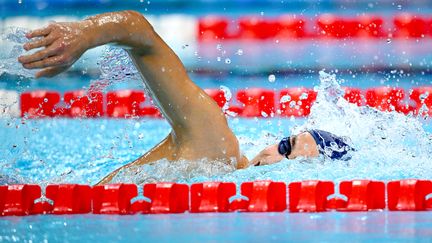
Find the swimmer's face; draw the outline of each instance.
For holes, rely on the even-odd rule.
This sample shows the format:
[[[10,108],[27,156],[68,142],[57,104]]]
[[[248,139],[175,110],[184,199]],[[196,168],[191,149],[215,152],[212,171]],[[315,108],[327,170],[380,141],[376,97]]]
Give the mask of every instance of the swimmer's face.
[[[316,157],[320,154],[319,153],[316,142],[312,136],[309,132],[304,132],[297,135],[293,136],[290,137],[291,148],[291,152],[288,156],[289,159],[294,159],[298,157],[306,157],[304,158]]]

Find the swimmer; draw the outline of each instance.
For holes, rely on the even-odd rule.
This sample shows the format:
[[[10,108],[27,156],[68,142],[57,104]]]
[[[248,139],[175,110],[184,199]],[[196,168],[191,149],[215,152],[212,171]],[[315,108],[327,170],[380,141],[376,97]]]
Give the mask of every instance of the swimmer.
[[[219,161],[236,165],[236,169],[242,169],[252,165],[265,165],[279,162],[284,158],[293,159],[300,157],[315,157],[322,154],[332,159],[340,159],[351,149],[341,138],[327,132],[318,130],[305,131],[299,134],[282,139],[279,143],[266,148],[250,161],[241,154],[238,140],[229,127],[224,113],[212,98],[207,95],[204,91],[192,82],[180,60],[170,47],[162,40],[144,16],[137,12],[131,11],[124,11],[97,15],[79,22],[51,23],[49,26],[29,32],[26,37],[31,40],[23,46],[26,51],[38,48],[42,48],[32,54],[18,57],[24,68],[31,69],[40,69],[36,74],[36,78],[43,77],[52,77],[67,70],[74,63],[89,49],[106,44],[116,44],[122,46],[129,54],[157,106],[169,123],[172,129],[169,135],[158,144],[136,160],[114,171],[101,180],[98,184],[109,184],[118,172],[133,166],[138,166],[164,159],[171,161],[186,160],[193,160],[206,158],[210,161]],[[332,148],[329,153],[328,147]]]

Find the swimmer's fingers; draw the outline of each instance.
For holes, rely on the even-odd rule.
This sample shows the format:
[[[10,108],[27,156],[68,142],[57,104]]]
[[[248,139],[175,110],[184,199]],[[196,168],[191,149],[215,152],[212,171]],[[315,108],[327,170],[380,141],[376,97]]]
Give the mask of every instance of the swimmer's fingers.
[[[25,35],[29,39],[36,37],[46,36],[50,33],[52,29],[52,25],[49,25],[49,26],[42,28],[31,31]]]
[[[68,68],[68,66],[61,66],[57,67],[52,67],[46,68],[42,70],[37,73],[36,73],[35,77],[37,78],[44,77],[52,77],[57,75],[67,70]]]
[[[64,59],[66,59],[62,56],[53,56],[55,57],[50,57],[45,59],[33,62],[23,64],[24,67],[28,69],[37,69],[41,68],[54,67],[62,65],[65,63]]]
[[[265,163],[263,156],[264,157],[262,154],[260,154],[258,155],[250,161],[250,165],[257,166],[264,165]]]
[[[22,56],[20,56],[17,60],[23,64],[29,64],[35,62],[40,61],[48,57],[53,56],[56,54],[60,53],[64,48],[62,44],[55,45],[54,44],[33,54]],[[25,65],[23,66],[27,68],[27,66]]]
[[[37,48],[48,46],[52,44],[56,39],[57,38],[52,35],[48,35],[47,37],[30,42],[27,43],[23,46],[26,51],[28,51]]]

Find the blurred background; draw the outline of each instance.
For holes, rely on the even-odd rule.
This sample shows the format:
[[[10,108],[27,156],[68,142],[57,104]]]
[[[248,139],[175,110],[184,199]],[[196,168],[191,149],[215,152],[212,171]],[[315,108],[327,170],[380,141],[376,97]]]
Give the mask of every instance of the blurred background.
[[[432,3],[428,1],[398,1],[382,0],[378,1],[326,0],[317,1],[307,0],[134,0],[115,1],[111,0],[0,0],[0,27],[3,36],[13,27],[28,29],[40,28],[51,21],[72,21],[103,12],[131,9],[141,12],[151,21],[157,31],[169,44],[181,58],[195,81],[204,88],[218,88],[221,84],[233,89],[248,87],[260,87],[276,89],[301,86],[312,87],[318,83],[318,71],[324,69],[338,74],[338,78],[345,80],[343,85],[364,88],[389,85],[407,88],[429,84],[432,59]],[[27,80],[7,72],[0,75],[0,89],[53,89],[63,91],[88,87],[90,80],[95,79],[101,74],[97,62],[105,49],[99,48],[87,53],[66,75],[50,80],[30,80],[26,82],[9,82]],[[122,82],[109,88],[131,88],[139,86],[138,82]],[[0,57],[7,58],[11,49],[3,43],[0,52]],[[8,70],[20,68],[11,63]]]

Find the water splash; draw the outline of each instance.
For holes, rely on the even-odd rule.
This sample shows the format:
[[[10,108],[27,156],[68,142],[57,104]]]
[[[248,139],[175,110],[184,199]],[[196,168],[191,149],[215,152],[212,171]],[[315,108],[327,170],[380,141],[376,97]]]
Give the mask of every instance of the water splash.
[[[318,92],[317,99],[312,108],[310,116],[303,124],[294,126],[290,129],[293,134],[310,129],[322,129],[345,137],[347,143],[351,144],[356,150],[349,161],[332,161],[323,157],[308,159],[285,160],[273,165],[257,167],[234,171],[220,165],[215,166],[212,161],[185,161],[173,163],[164,160],[140,167],[139,172],[133,175],[126,173],[116,179],[117,182],[128,178],[129,182],[141,183],[159,181],[178,181],[191,183],[205,181],[231,181],[239,183],[246,181],[268,179],[287,182],[308,179],[318,179],[340,181],[360,178],[382,180],[409,178],[432,178],[432,142],[430,134],[425,132],[419,119],[394,112],[384,112],[368,107],[359,107],[346,101],[343,97],[344,92],[335,76],[324,72],[320,72],[320,85],[314,88]],[[250,159],[254,156],[263,148],[271,144],[277,143],[281,137],[286,136],[289,132],[277,135],[271,132],[267,132],[265,128],[260,132],[256,130],[252,132],[248,129],[248,134],[257,134],[259,139],[252,139],[247,136],[238,136],[243,151]]]
[[[305,123],[291,127],[290,132],[276,133],[275,128],[265,127],[257,128],[255,124],[245,125],[244,121],[234,125],[244,134],[239,134],[239,139],[242,150],[250,159],[266,146],[275,143],[284,136],[309,129],[321,129],[349,138],[356,151],[348,162],[326,160],[321,158],[306,160],[301,158],[291,161],[285,160],[277,164],[234,171],[232,165],[220,164],[204,160],[171,163],[165,160],[156,162],[119,175],[115,180],[141,183],[159,181],[175,181],[192,182],[215,180],[240,182],[261,179],[269,179],[289,182],[294,180],[313,179],[340,180],[362,178],[383,180],[407,178],[432,178],[432,147],[430,134],[425,132],[419,119],[394,112],[383,112],[367,107],[359,107],[346,101],[343,97],[344,93],[334,75],[320,72],[320,83],[315,89],[318,93],[316,101],[311,109],[311,113]],[[67,142],[62,149],[46,151],[47,144],[55,144],[65,140],[61,131],[54,135],[51,125],[47,129],[42,138],[30,143],[22,129],[9,129],[10,135],[0,136],[4,138],[13,136],[23,138],[18,147],[27,151],[9,149],[17,144],[4,143],[5,158],[12,158],[5,162],[10,168],[3,167],[1,171],[7,171],[6,175],[13,175],[13,178],[20,178],[21,170],[28,169],[30,177],[24,180],[28,182],[39,181],[45,178],[52,182],[97,182],[96,174],[101,177],[100,168],[113,170],[109,165],[112,160],[117,160],[116,166],[127,163],[142,154],[144,150],[134,152],[132,157],[130,149],[118,148],[113,152],[117,157],[111,154],[97,158],[93,157],[105,142],[103,137],[88,137],[86,143],[91,144],[86,154],[89,158],[79,165],[70,162],[77,159],[73,156],[81,155],[82,151],[71,152],[66,159],[63,154],[64,147],[74,147]],[[101,91],[114,83],[140,79],[138,73],[126,51],[120,48],[108,46],[98,63],[102,75],[90,85],[89,91]],[[5,52],[0,53],[0,75],[5,72],[28,77],[34,77],[34,71],[23,69],[15,59],[24,52],[22,44],[27,41],[24,28],[10,28],[3,32],[1,43]],[[36,158],[47,156],[43,161],[30,156],[28,145],[41,147],[32,149],[41,152]],[[40,122],[28,128],[38,130],[44,127]],[[64,121],[58,127],[59,132],[72,121]],[[285,130],[286,125],[283,121],[278,128]],[[20,124],[20,120],[10,120],[15,125]],[[124,140],[119,146],[129,146]],[[67,161],[60,165],[54,164],[60,161]],[[52,160],[52,164],[47,165],[45,161]],[[75,132],[70,134],[80,134],[80,130]],[[271,123],[266,126],[277,126]],[[48,139],[53,136],[54,142]],[[77,125],[81,128],[87,125]],[[120,132],[126,134],[129,130]],[[290,100],[291,96],[283,99]],[[51,121],[44,121],[45,125]],[[84,143],[79,140],[75,143]],[[92,129],[85,130],[90,133]]]
[[[111,85],[118,83],[140,80],[139,74],[128,54],[124,49],[117,47],[108,45],[104,49],[98,60],[97,64],[100,74],[98,78],[91,81],[88,90],[90,92],[99,91],[103,91]],[[29,30],[24,28],[16,27],[10,27],[2,30],[0,38],[0,44],[2,47],[2,51],[0,51],[0,76],[4,73],[21,76],[27,78],[33,78],[38,70],[31,70],[23,68],[21,64],[17,61],[18,57],[24,54],[31,54],[41,49],[35,49],[28,52],[23,48],[23,44],[29,41],[25,35]]]
[[[5,29],[1,31],[2,35],[0,37],[0,46],[2,47],[0,53],[0,76],[4,73],[25,77],[29,78],[34,76],[37,71],[33,70],[24,69],[21,64],[17,61],[18,57],[27,52],[23,49],[23,44],[28,41],[25,35],[28,31],[28,30],[24,28],[15,27],[11,27]],[[32,50],[34,51],[28,53],[32,53],[37,50]]]
[[[126,182],[139,184],[161,182],[170,182],[174,181],[183,182],[187,182],[203,180],[213,180],[210,178],[220,177],[225,175],[234,171],[235,167],[231,164],[227,164],[223,162],[215,161],[209,161],[206,159],[202,159],[194,161],[188,161],[182,160],[173,162],[163,159],[143,166],[134,166],[126,170],[124,170],[114,177],[112,183]]]
[[[140,80],[139,72],[137,70],[128,54],[124,49],[108,45],[105,48],[97,64],[101,74],[99,78],[95,80],[92,80],[88,91],[102,91],[106,88],[115,83],[126,82]]]
[[[255,169],[251,169],[247,172],[243,171],[237,171],[228,176],[233,180],[237,177],[247,176],[251,179],[269,179],[287,181],[306,179],[328,179],[338,181],[347,179],[366,178],[382,180],[406,178],[432,178],[432,139],[430,134],[425,131],[418,117],[413,117],[394,112],[384,112],[368,107],[359,107],[346,101],[343,97],[344,92],[335,76],[321,71],[320,76],[320,85],[314,88],[318,93],[317,98],[311,109],[311,113],[305,123],[291,128],[291,133],[295,134],[310,129],[322,129],[347,138],[347,142],[356,148],[351,161],[333,161],[320,158],[307,160],[301,159],[290,161],[286,160],[278,164]],[[262,147],[258,141],[255,146]]]

